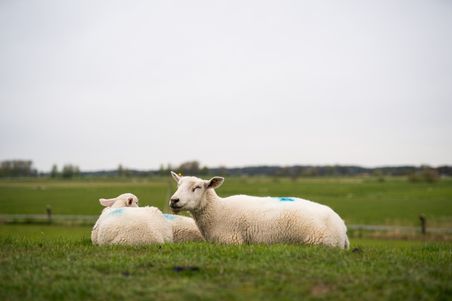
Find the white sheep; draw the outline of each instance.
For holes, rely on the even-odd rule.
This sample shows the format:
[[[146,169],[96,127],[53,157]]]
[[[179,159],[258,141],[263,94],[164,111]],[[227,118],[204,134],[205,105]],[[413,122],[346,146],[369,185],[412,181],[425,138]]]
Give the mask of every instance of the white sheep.
[[[106,199],[104,198],[99,199],[99,203],[106,208],[104,208],[101,215],[96,222],[92,230],[91,235],[91,239],[93,244],[97,244],[98,228],[98,224],[102,221],[100,220],[107,215],[103,215],[103,213],[107,212],[109,208],[130,207],[138,207],[139,200],[134,194],[128,193],[124,193],[126,194],[122,194],[115,198]]]
[[[174,180],[179,184],[177,190],[170,199],[170,207],[176,212],[184,210],[189,211],[193,216],[202,234],[207,241],[230,244],[255,243],[287,243],[318,244],[342,248],[349,248],[349,243],[346,233],[346,227],[342,219],[330,208],[324,205],[298,198],[278,198],[237,195],[224,198],[219,197],[215,191],[225,180],[219,176],[206,181],[195,177],[181,177],[171,171]]]
[[[103,210],[99,218],[93,228],[91,237],[93,244],[103,245],[106,244],[124,244],[131,245],[173,242],[172,226],[165,218],[160,210],[155,207],[138,207],[138,200],[135,195],[128,194],[124,194],[114,199],[99,199],[101,204],[108,207]]]
[[[205,241],[193,218],[188,217],[179,215],[167,214],[163,214],[165,218],[169,221],[172,227],[173,235],[173,241],[176,242],[202,241]]]

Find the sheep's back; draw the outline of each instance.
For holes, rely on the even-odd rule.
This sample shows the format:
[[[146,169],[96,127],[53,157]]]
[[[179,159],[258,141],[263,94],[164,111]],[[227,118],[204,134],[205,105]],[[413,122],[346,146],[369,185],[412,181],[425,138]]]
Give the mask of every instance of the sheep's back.
[[[322,243],[326,241],[328,245],[341,245],[346,238],[346,228],[343,221],[330,207],[317,203],[299,198],[289,197],[276,198],[272,197],[257,197],[242,195],[238,195],[223,199],[222,207],[224,216],[230,216],[235,222],[233,227],[246,234],[245,240],[253,242],[261,242],[302,240],[308,243]]]
[[[185,216],[169,214],[164,214],[164,217],[171,223],[173,231],[173,238],[174,242],[202,241],[205,240],[204,239],[196,224],[196,222],[191,218]]]
[[[118,208],[112,209],[105,213],[97,227],[97,240],[98,244],[139,244],[172,242],[172,233],[171,226],[165,219],[162,214],[157,208],[151,207],[134,208],[128,207],[126,208]]]

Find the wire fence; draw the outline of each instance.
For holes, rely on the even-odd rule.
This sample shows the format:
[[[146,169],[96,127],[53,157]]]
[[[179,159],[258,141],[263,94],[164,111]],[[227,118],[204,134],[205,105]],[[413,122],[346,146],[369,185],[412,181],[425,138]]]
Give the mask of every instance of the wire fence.
[[[361,231],[359,230],[370,231],[389,231],[406,232],[433,233],[437,233],[452,234],[452,228],[438,227],[430,227],[423,230],[422,226],[417,227],[390,225],[369,225],[355,224],[350,225],[346,225],[349,230]]]
[[[75,225],[93,225],[97,219],[99,215],[69,215],[53,214],[50,210],[45,214],[0,214],[0,224],[35,224],[33,223],[40,224]],[[418,227],[408,226],[386,225],[348,224],[347,226],[348,230],[358,232],[369,231],[407,233],[432,234],[452,234],[452,228],[440,227],[426,227],[425,221]]]
[[[87,225],[94,224],[98,217],[99,216],[93,215],[64,215],[52,214],[51,212],[46,214],[0,214],[0,223],[4,224],[15,223],[25,223],[23,224],[31,223],[29,224],[36,223],[62,224],[79,225]]]

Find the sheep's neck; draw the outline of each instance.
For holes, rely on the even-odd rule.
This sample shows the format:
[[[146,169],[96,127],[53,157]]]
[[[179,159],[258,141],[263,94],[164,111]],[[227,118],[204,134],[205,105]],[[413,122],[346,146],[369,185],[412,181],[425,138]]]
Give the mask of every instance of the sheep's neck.
[[[216,208],[220,205],[219,201],[219,197],[213,189],[206,190],[206,192],[201,202],[202,206],[198,210],[194,210],[192,213],[197,225],[204,237],[208,239],[209,235],[209,229],[211,231],[214,220],[214,216],[215,212],[218,212]]]

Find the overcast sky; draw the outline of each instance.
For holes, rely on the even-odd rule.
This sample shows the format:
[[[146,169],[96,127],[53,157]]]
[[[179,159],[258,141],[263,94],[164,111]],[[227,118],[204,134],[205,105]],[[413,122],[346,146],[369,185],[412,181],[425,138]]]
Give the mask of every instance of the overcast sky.
[[[1,0],[0,7],[0,159],[32,159],[38,169],[49,170],[52,164],[75,163],[83,170],[116,168],[120,162],[127,167],[143,169],[158,168],[161,163],[177,164],[194,158],[209,166],[236,166],[266,164],[358,164],[368,166],[411,164],[452,164],[452,0],[327,1],[60,1],[25,1]]]

